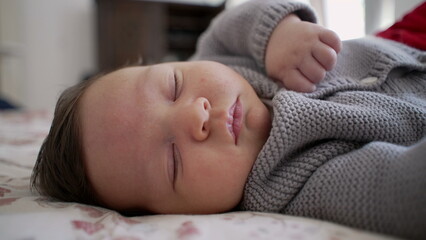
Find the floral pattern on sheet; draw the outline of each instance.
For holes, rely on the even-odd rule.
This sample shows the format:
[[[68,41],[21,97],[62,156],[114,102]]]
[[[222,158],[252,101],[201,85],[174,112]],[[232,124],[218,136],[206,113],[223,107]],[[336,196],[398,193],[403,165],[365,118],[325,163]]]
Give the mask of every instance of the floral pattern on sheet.
[[[5,192],[6,193],[10,193],[12,191],[6,188],[0,187],[0,197],[4,197]]]
[[[125,240],[162,239],[178,239],[182,240],[205,239],[290,239],[298,240],[309,239],[339,240],[350,239],[392,239],[387,237],[357,230],[325,222],[303,218],[274,214],[250,212],[238,212],[210,215],[160,215],[133,217],[125,217],[114,211],[98,207],[74,203],[58,202],[31,192],[29,186],[31,172],[40,146],[49,129],[52,116],[50,111],[30,111],[28,112],[0,112],[0,239],[102,239]]]
[[[72,224],[75,229],[80,229],[84,231],[89,235],[91,235],[99,231],[100,230],[104,229],[104,225],[100,223],[93,223],[85,221],[78,220],[75,220],[71,221]]]
[[[177,236],[179,239],[183,239],[188,238],[195,235],[199,235],[200,233],[198,229],[194,224],[192,221],[186,221],[182,223],[176,231],[177,235]]]

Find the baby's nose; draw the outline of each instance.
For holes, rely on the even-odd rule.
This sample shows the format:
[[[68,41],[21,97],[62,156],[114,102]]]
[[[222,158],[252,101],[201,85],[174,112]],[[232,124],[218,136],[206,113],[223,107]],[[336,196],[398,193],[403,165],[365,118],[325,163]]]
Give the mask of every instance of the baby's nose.
[[[211,106],[207,98],[202,97],[198,97],[192,104],[190,113],[191,115],[187,120],[190,125],[190,129],[192,137],[197,141],[201,141],[205,140],[208,136],[210,132],[209,119],[209,112],[211,108]]]

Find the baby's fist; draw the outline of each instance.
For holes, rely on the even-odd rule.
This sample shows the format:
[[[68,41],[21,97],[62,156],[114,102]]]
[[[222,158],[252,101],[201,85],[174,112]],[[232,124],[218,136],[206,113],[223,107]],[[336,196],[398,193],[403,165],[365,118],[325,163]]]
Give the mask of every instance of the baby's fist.
[[[325,77],[326,72],[332,70],[336,63],[337,59],[337,54],[341,48],[341,42],[338,36],[332,31],[313,23],[302,21],[295,15],[289,15],[281,21],[272,34],[267,47],[265,59],[266,70],[268,75],[277,80],[282,82],[287,89],[302,92],[311,92],[315,90],[315,85]]]

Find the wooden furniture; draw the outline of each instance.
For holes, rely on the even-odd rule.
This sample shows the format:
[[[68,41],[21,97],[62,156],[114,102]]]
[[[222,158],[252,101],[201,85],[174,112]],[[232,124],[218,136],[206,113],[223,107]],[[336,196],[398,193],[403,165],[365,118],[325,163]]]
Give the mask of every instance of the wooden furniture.
[[[173,60],[184,60],[193,54],[198,37],[208,26],[212,18],[224,9],[224,3],[217,7],[211,6],[187,4],[169,3],[165,1],[103,0],[97,0],[97,19],[98,33],[97,37],[98,49],[98,65],[100,71],[107,71],[138,62],[138,58],[142,58],[144,64],[150,64]]]

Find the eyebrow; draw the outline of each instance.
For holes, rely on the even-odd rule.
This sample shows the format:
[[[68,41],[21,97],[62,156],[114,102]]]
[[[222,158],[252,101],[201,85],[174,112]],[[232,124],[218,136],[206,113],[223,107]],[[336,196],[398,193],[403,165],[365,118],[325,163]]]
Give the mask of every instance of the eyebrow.
[[[153,66],[146,66],[146,68],[144,72],[145,77],[146,77],[150,76],[153,68]]]
[[[146,83],[147,83],[146,79],[149,79],[149,75],[150,76],[152,71],[152,67],[150,66],[146,66],[146,68],[144,66],[142,67],[146,69],[143,69],[139,74],[136,74],[135,79],[136,85],[134,89],[136,91],[138,91],[143,88]]]

